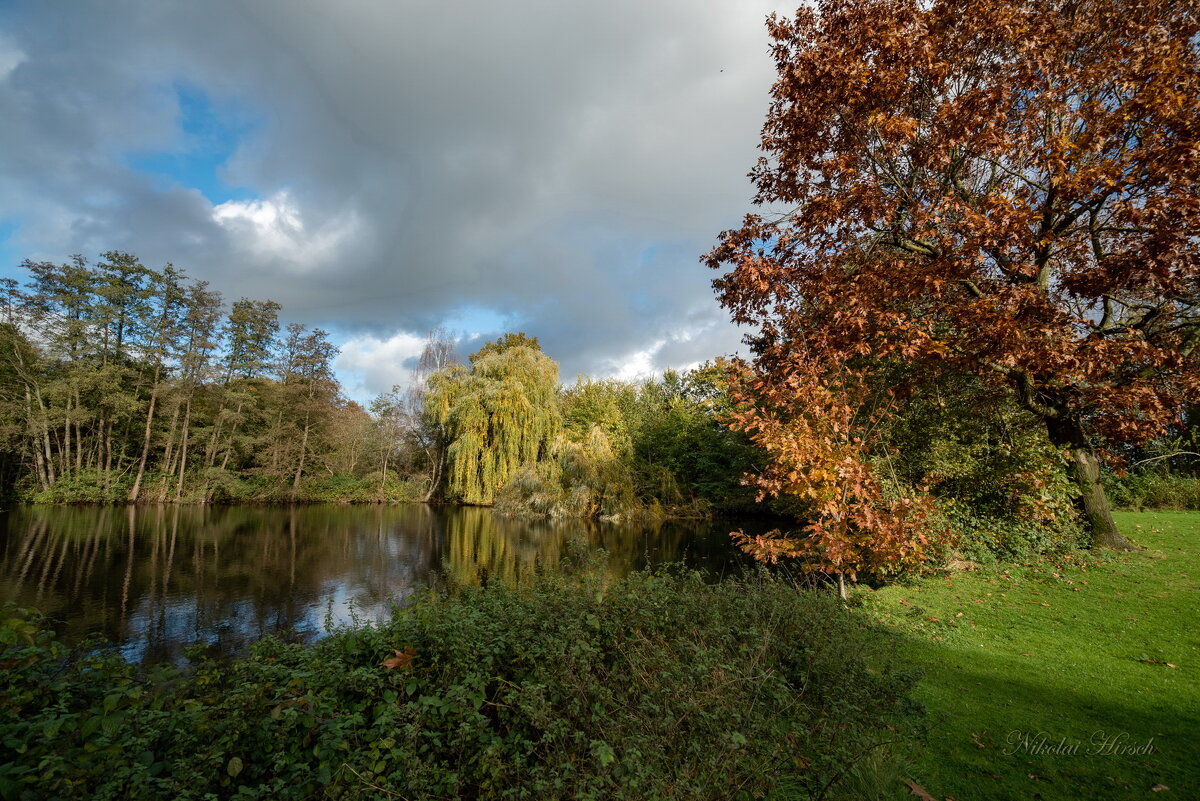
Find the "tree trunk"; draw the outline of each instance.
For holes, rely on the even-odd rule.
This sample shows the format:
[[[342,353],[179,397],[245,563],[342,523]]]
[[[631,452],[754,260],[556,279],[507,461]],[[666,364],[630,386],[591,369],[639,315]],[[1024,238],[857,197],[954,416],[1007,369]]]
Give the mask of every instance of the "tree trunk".
[[[30,433],[30,450],[34,457],[35,467],[42,491],[48,489],[51,483],[46,470],[40,442],[36,436],[32,399],[32,395],[27,384],[25,389],[28,429]]]
[[[165,446],[159,469],[164,476],[173,476],[176,453],[175,446],[179,415],[181,403],[177,402],[173,406],[171,420],[165,440]],[[161,500],[165,500],[167,482],[161,483],[164,488],[161,493]]]
[[[390,448],[385,451],[382,463],[381,476],[381,481],[379,495],[381,501],[385,500],[386,482],[388,467],[388,463],[390,455]]]
[[[186,471],[189,442],[189,433],[191,406],[191,395],[189,394],[185,411],[179,457],[179,469],[178,479],[175,491],[175,499],[177,503],[181,499],[183,490]]]
[[[64,476],[70,474],[72,463],[72,441],[71,418],[71,399],[69,395],[65,404],[64,447],[63,445],[64,452],[59,456],[62,460],[62,465],[59,472]]]
[[[431,471],[430,482],[426,493],[422,501],[428,503],[433,500],[440,484],[443,467],[444,457],[444,449],[438,448],[435,453],[434,457],[431,461]]]
[[[306,418],[301,441],[299,458],[295,474],[293,485],[293,491],[298,492],[300,485],[306,454],[310,428],[308,415],[306,412]]]
[[[54,461],[49,432],[49,420],[46,408],[40,392],[40,388],[35,385],[34,394],[38,404],[40,412],[41,445],[44,449],[46,468],[46,473],[50,486],[57,482],[53,465]]]
[[[83,441],[81,424],[77,416],[75,424],[76,444],[77,448],[75,468],[77,473],[83,468]],[[75,388],[74,393],[76,411],[81,407],[80,398],[78,388]]]
[[[1091,538],[1091,548],[1103,547],[1126,551],[1137,550],[1120,533],[1112,517],[1110,506],[1100,478],[1100,463],[1079,422],[1074,419],[1047,418],[1047,429],[1050,440],[1057,448],[1067,449],[1073,478],[1077,485],[1079,494],[1076,501]]]
[[[133,485],[128,496],[129,502],[136,502],[139,497],[141,485],[143,480],[152,438],[152,428],[159,388],[159,368],[156,366],[154,381],[151,390],[143,435],[143,439],[140,457]]]

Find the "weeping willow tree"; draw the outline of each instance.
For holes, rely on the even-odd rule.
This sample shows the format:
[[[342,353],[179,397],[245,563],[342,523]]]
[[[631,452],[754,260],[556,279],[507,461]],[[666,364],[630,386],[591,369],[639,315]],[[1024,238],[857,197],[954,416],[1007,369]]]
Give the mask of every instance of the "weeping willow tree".
[[[623,517],[644,516],[651,510],[640,505],[634,490],[632,473],[629,467],[628,445],[596,423],[582,436],[564,432],[556,438],[546,461],[524,464],[497,496],[496,509],[503,514],[554,517],[619,519]]]
[[[520,334],[507,334],[471,355],[469,365],[452,367],[431,377],[425,399],[425,410],[446,433],[447,445],[446,495],[467,504],[489,505],[521,464],[536,462],[549,448],[561,426],[558,393],[558,367],[554,361],[541,352],[537,339]]]

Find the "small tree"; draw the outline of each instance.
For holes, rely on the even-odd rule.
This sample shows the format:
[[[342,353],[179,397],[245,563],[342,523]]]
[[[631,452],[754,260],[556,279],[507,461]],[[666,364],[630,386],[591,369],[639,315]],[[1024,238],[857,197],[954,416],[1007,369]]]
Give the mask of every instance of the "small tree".
[[[1049,437],[1071,464],[1094,545],[1125,548],[1099,481],[1098,443],[1143,441],[1162,432],[1200,392],[1195,351],[1200,335],[1200,73],[1197,44],[1200,23],[1194,2],[1161,0],[1132,4],[1108,0],[983,0],[973,3],[909,0],[827,0],[788,19],[769,19],[779,76],[761,142],[766,155],[752,173],[759,204],[786,204],[779,213],[749,215],[739,229],[725,232],[707,262],[728,272],[714,283],[721,301],[739,323],[756,325],[753,389],[768,401],[741,418],[767,447],[777,427],[801,425],[775,417],[798,397],[819,398],[823,386],[841,394],[811,407],[834,418],[810,425],[802,437],[815,449],[777,469],[811,473],[834,457],[843,470],[870,478],[865,438],[844,428],[855,424],[854,393],[864,358],[902,360],[923,371],[949,369],[972,373],[1007,390],[1043,422]],[[834,503],[826,514],[850,511]]]

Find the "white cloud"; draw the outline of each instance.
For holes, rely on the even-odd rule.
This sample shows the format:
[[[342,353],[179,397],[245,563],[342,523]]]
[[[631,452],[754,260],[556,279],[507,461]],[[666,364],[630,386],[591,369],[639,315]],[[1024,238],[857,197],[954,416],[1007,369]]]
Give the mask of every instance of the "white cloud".
[[[286,192],[280,192],[267,199],[225,202],[213,207],[213,220],[240,241],[240,248],[256,255],[279,260],[298,272],[305,272],[317,267],[329,265],[332,258],[358,231],[360,224],[357,214],[352,210],[333,218],[316,228],[306,227],[299,209]]]
[[[605,3],[488,2],[430,3],[423,0],[191,1],[84,0],[62,15],[49,3],[20,4],[0,15],[13,46],[0,46],[0,165],[0,217],[15,220],[21,256],[58,259],[110,249],[130,250],[150,264],[174,263],[231,297],[271,298],[284,304],[284,318],[358,335],[343,344],[345,364],[358,363],[357,395],[388,389],[395,376],[362,360],[398,356],[383,345],[442,324],[491,337],[501,325],[535,335],[568,375],[610,372],[628,376],[693,363],[736,348],[737,334],[713,299],[710,273],[696,259],[749,208],[749,181],[773,73],[763,18],[778,0],[611,0]],[[171,150],[181,127],[175,84],[182,82],[213,99],[212,109],[238,108],[255,120],[222,165],[220,178],[259,196],[212,206],[196,188],[163,185],[129,165],[124,153]]]
[[[622,357],[607,360],[607,374],[600,377],[610,377],[625,381],[635,381],[652,377],[656,374],[655,363],[655,356],[665,343],[665,339],[655,343],[649,347],[627,354]]]
[[[0,35],[0,81],[4,81],[17,67],[26,60],[26,55],[10,38]]]
[[[412,360],[420,357],[426,342],[425,336],[399,331],[384,339],[371,335],[355,336],[341,345],[341,351],[333,365],[348,396],[363,404],[379,394],[388,391],[395,385],[407,386],[411,378],[410,367]]]

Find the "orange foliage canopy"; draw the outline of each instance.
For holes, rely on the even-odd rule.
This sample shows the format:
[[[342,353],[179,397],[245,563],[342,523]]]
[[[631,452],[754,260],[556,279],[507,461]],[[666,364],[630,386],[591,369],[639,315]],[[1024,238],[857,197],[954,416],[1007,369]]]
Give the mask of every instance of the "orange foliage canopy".
[[[735,321],[758,329],[749,339],[755,355],[740,422],[773,455],[775,464],[758,482],[766,493],[797,493],[816,505],[813,539],[749,543],[765,556],[817,550],[837,569],[914,556],[924,539],[919,502],[888,500],[866,461],[871,415],[863,412],[864,360],[897,359],[931,370],[963,370],[1010,389],[1019,403],[1045,421],[1050,439],[1070,457],[1096,541],[1118,538],[1099,485],[1094,442],[1144,442],[1178,420],[1184,404],[1200,400],[1195,350],[1200,338],[1200,24],[1195,0],[951,1],[831,0],[769,22],[778,73],[753,179],[762,211],[723,235],[706,262],[727,272],[713,284]]]

